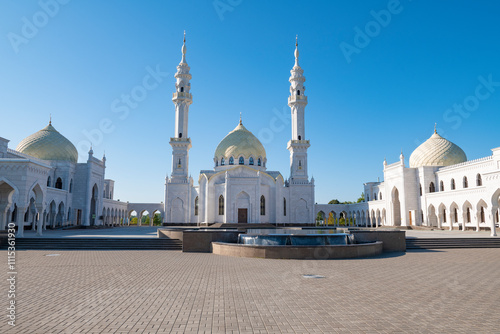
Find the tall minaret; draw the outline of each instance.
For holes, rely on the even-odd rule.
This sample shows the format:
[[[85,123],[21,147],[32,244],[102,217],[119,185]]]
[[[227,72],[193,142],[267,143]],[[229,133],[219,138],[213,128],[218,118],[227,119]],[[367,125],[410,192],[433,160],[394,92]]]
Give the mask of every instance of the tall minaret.
[[[186,40],[184,31],[184,39],[182,49],[182,57],[181,61],[177,67],[177,71],[175,75],[176,81],[176,90],[173,94],[172,100],[175,105],[175,135],[169,140],[172,147],[172,169],[171,182],[176,183],[178,182],[183,183],[188,181],[188,169],[189,157],[188,152],[191,147],[191,141],[188,135],[188,119],[189,107],[192,102],[192,96],[190,93],[190,80],[192,77],[189,72],[190,68],[186,61]]]
[[[307,150],[310,145],[309,140],[305,140],[305,127],[304,114],[307,103],[307,97],[304,93],[305,89],[304,83],[306,79],[303,74],[303,70],[299,65],[299,59],[298,42],[296,37],[295,60],[295,64],[291,71],[291,75],[289,79],[291,84],[290,89],[290,95],[288,98],[288,104],[291,109],[292,129],[292,138],[288,143],[287,148],[290,152],[290,182],[297,181],[301,183],[308,180],[307,161]]]

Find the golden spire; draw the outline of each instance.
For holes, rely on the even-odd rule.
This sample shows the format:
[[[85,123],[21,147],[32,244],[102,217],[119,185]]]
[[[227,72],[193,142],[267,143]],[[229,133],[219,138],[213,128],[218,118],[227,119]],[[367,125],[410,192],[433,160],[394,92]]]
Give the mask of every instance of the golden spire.
[[[240,111],[240,115],[239,124],[242,125],[242,114]]]
[[[51,112],[49,115],[49,125],[51,125]]]
[[[434,132],[436,135],[437,133],[437,123],[435,123]]]

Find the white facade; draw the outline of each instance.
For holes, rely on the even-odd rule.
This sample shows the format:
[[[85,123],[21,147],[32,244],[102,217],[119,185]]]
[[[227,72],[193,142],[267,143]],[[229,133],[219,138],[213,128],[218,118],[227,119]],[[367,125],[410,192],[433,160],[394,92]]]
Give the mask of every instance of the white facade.
[[[127,203],[113,200],[114,181],[104,179],[106,157],[101,160],[94,157],[91,149],[86,163],[77,163],[76,148],[49,124],[47,127],[28,137],[21,143],[16,150],[8,148],[8,140],[0,137],[0,230],[5,229],[10,223],[14,223],[18,228],[18,235],[22,237],[25,226],[30,226],[40,234],[48,227],[52,228],[70,226],[116,225],[121,223],[125,220],[127,211]]]
[[[427,149],[423,153],[421,147],[417,148],[410,159],[410,167],[406,167],[403,153],[398,162],[389,165],[384,160],[384,182],[371,182],[364,185],[365,202],[351,205],[316,205],[316,214],[321,213],[325,220],[332,216],[338,219],[340,214],[351,219],[351,224],[371,227],[382,226],[424,226],[459,230],[490,230],[492,236],[496,235],[496,228],[499,224],[500,192],[500,148],[492,149],[492,155],[477,160],[467,161],[460,148],[454,147],[448,142],[444,150],[442,145]],[[445,144],[446,140],[435,133],[427,142],[427,147],[436,137]]]
[[[298,45],[295,51],[295,65],[291,71],[290,81],[291,85],[288,101],[292,115],[292,137],[289,143],[291,176],[289,180],[284,180],[280,172],[266,170],[267,159],[264,147],[253,134],[244,127],[241,118],[238,126],[222,140],[215,151],[212,170],[204,170],[200,172],[197,187],[189,174],[189,157],[188,152],[191,147],[191,139],[187,136],[189,106],[192,102],[189,67],[186,61],[186,47],[184,38],[181,63],[177,66],[176,81],[176,90],[172,99],[175,105],[175,133],[170,142],[172,149],[172,172],[170,178],[166,177],[165,192],[165,222],[169,224],[253,223],[312,224],[314,220],[314,180],[309,180],[307,166],[307,148],[311,145],[305,138],[305,128],[304,115],[307,98],[304,94],[304,80],[303,71],[298,64]]]

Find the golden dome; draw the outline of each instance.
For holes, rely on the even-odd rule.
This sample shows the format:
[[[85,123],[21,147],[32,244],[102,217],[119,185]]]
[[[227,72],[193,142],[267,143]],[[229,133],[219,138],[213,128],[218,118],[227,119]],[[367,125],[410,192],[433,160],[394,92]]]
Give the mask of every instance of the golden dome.
[[[241,156],[247,159],[251,156],[256,159],[260,157],[265,160],[266,154],[265,149],[259,140],[249,131],[240,122],[237,127],[226,136],[218,145],[215,152],[215,158],[219,159],[223,157],[227,160],[232,156],[236,159]]]
[[[27,154],[36,158],[44,160],[57,160],[70,161],[76,163],[78,159],[78,152],[74,145],[66,138],[62,135],[49,123],[49,125],[37,132],[29,136],[20,142],[16,149],[18,151],[22,153]]]
[[[426,141],[422,144],[411,154],[409,162],[411,168],[415,168],[423,166],[449,166],[467,161],[466,155],[460,147],[453,143],[442,137],[435,131],[434,134]]]

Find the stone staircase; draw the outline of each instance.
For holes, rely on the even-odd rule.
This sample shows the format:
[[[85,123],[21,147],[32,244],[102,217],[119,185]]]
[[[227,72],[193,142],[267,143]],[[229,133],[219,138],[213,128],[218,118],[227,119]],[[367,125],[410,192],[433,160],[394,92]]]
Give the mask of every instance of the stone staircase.
[[[16,250],[182,250],[182,242],[177,239],[173,239],[163,238],[159,239],[151,238],[82,238],[16,238]],[[0,248],[7,249],[7,244],[2,244]]]
[[[500,238],[406,238],[406,249],[440,249],[463,248],[500,248]]]

